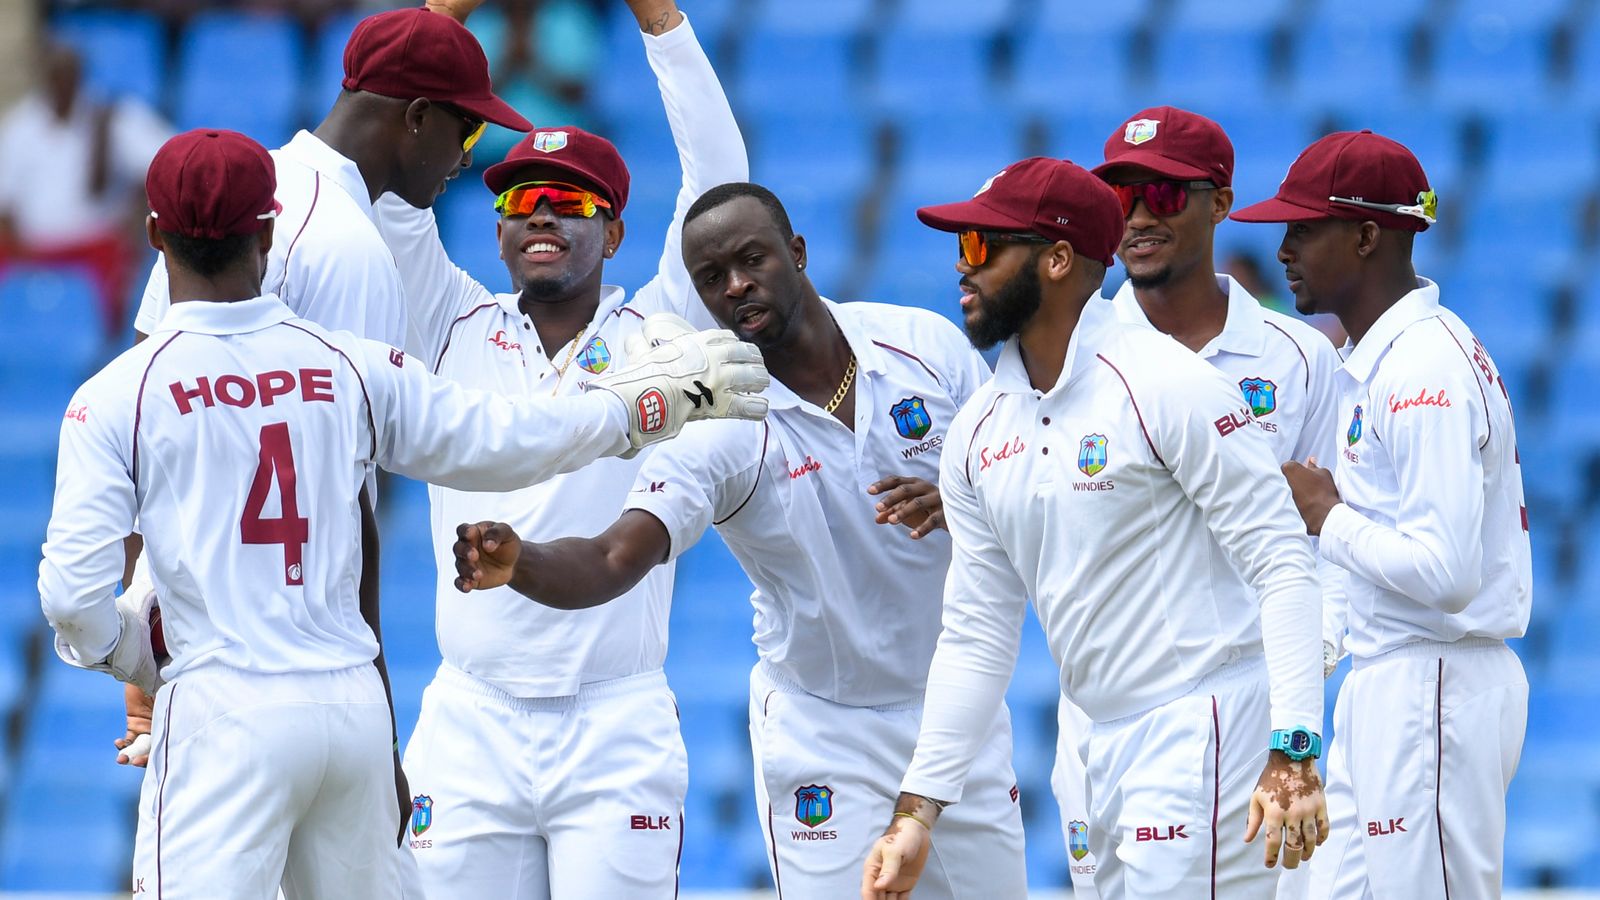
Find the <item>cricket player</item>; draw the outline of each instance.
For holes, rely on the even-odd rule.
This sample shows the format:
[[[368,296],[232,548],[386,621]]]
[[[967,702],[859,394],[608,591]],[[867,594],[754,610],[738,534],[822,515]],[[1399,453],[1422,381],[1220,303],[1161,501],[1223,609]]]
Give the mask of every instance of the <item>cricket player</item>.
[[[820,297],[805,274],[806,249],[778,199],[761,186],[735,183],[712,188],[689,209],[683,229],[683,258],[696,290],[713,317],[759,348],[776,378],[767,393],[773,411],[763,426],[700,429],[673,454],[660,447],[643,465],[621,516],[595,538],[533,543],[505,523],[464,524],[455,550],[461,591],[505,585],[544,604],[564,609],[604,608],[654,569],[689,549],[709,527],[715,527],[754,584],[758,662],[751,676],[750,717],[757,804],[777,893],[788,900],[847,897],[856,891],[865,850],[879,822],[891,815],[898,773],[910,760],[949,552],[936,471],[954,413],[988,375],[987,366],[947,321],[927,311],[868,303],[834,303]],[[998,703],[982,721],[968,805],[953,814],[924,891],[932,899],[1026,896],[1022,830],[1011,753],[1010,715]]]
[[[492,93],[488,62],[476,39],[451,16],[463,15],[482,0],[436,0],[426,8],[400,10],[371,16],[359,24],[346,45],[344,91],[315,132],[302,131],[272,154],[277,180],[277,201],[282,207],[262,289],[275,294],[298,315],[322,326],[405,348],[409,343],[401,285],[394,258],[374,224],[374,199],[387,191],[426,208],[461,169],[471,165],[471,150],[489,122],[524,132],[532,126]],[[128,733],[117,741],[120,762],[146,765],[151,699],[128,688]],[[157,327],[170,303],[165,263],[157,259],[135,320],[140,341]],[[374,630],[379,627],[376,599],[377,545],[376,524],[369,514],[363,542],[371,570],[362,608]],[[149,592],[148,560],[141,559],[128,590]]]
[[[373,659],[378,643],[357,608],[359,495],[372,465],[465,488],[505,490],[672,436],[690,419],[732,415],[761,419],[766,378],[756,353],[723,333],[691,331],[667,317],[650,323],[660,343],[580,397],[515,400],[455,387],[397,349],[312,325],[260,290],[277,210],[273,161],[261,146],[233,132],[191,131],[169,141],[152,162],[145,186],[153,208],[146,228],[153,248],[164,251],[173,303],[151,339],[125,352],[78,390],[64,418],[56,499],[40,569],[39,592],[63,659],[156,692],[153,760],[135,847],[134,890],[170,897],[289,897],[393,897],[401,893],[393,865],[389,708]],[[148,594],[113,596],[123,566],[122,539],[138,517],[145,526],[163,626],[153,633]]]
[[[1283,466],[1309,533],[1320,536],[1320,554],[1350,572],[1347,646],[1355,663],[1339,694],[1328,774],[1334,839],[1313,867],[1311,897],[1433,898],[1498,896],[1502,885],[1506,792],[1518,764],[1526,724],[1528,685],[1523,667],[1504,641],[1524,635],[1533,598],[1528,527],[1512,411],[1503,379],[1483,344],[1457,315],[1440,305],[1438,285],[1415,274],[1412,243],[1435,219],[1437,201],[1419,161],[1399,143],[1367,131],[1330,134],[1308,147],[1295,161],[1275,197],[1232,214],[1238,221],[1287,223],[1279,254],[1299,311],[1334,313],[1350,337],[1338,375],[1342,432],[1335,471],[1290,461]]]
[[[1168,333],[1236,383],[1278,461],[1334,457],[1336,353],[1327,339],[1304,321],[1266,309],[1232,277],[1215,272],[1214,231],[1232,206],[1233,145],[1217,122],[1190,111],[1167,106],[1140,110],[1107,137],[1103,163],[1092,171],[1110,184],[1121,204],[1126,226],[1117,253],[1129,276],[1111,302],[1120,321]],[[1093,874],[1097,864],[1089,849],[1088,832],[1094,827],[1084,793],[1085,764],[1078,745],[1088,735],[1089,719],[1065,698],[1060,707],[1057,763],[1051,780],[1060,808],[1076,898],[1094,897]],[[1330,564],[1322,567],[1325,670],[1337,660],[1338,626],[1328,622],[1330,611],[1341,609],[1342,572]],[[1295,884],[1290,892],[1299,897],[1307,869],[1285,869],[1280,877]]]
[[[657,566],[613,603],[577,612],[547,609],[504,587],[469,597],[454,589],[456,524],[487,518],[508,521],[523,535],[540,540],[600,533],[621,512],[646,453],[632,459],[606,459],[533,487],[499,494],[431,487],[430,496],[437,574],[437,634],[444,661],[428,689],[404,758],[416,810],[409,839],[425,894],[435,897],[667,898],[676,895],[688,767],[674,698],[663,674],[674,567]],[[432,213],[388,196],[378,202],[379,224],[398,265],[427,366],[461,384],[519,397],[577,396],[587,382],[629,363],[627,344],[653,312],[671,312],[714,326],[688,280],[680,248],[681,222],[691,203],[710,186],[749,177],[744,143],[726,97],[691,25],[670,0],[629,0],[668,115],[684,177],[657,276],[633,293],[603,283],[603,266],[621,244],[631,176],[611,142],[574,126],[541,126],[484,174],[499,221],[498,242],[515,292],[495,294],[453,265],[442,247]]]
[[[960,236],[964,323],[976,347],[1006,341],[993,379],[964,406],[948,436],[939,479],[955,550],[945,589],[943,628],[931,665],[920,737],[889,827],[871,850],[862,878],[862,898],[905,897],[919,881],[939,821],[966,801],[968,773],[1013,672],[1025,606],[1030,596],[1062,672],[1062,692],[1092,720],[1083,745],[1097,889],[1103,897],[1272,897],[1279,855],[1292,868],[1326,836],[1325,810],[1314,758],[1322,716],[1317,585],[1311,552],[1265,436],[1233,381],[1163,334],[1118,321],[1111,304],[1092,301],[1128,226],[1114,190],[1070,162],[1032,157],[993,175],[971,200],[918,210],[922,222]],[[1266,869],[1245,846],[1264,824]]]

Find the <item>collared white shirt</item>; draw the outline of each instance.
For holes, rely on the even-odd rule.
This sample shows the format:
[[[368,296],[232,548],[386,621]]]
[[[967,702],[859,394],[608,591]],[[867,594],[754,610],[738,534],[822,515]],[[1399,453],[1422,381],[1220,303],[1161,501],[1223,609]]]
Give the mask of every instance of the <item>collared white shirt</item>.
[[[173,132],[152,110],[128,98],[110,103],[107,142],[109,184],[98,194],[90,190],[91,162],[94,152],[97,104],[82,92],[66,120],[59,119],[41,94],[31,94],[19,101],[0,123],[0,212],[11,214],[18,236],[26,246],[48,248],[103,236],[109,232],[122,233],[133,192],[141,189],[151,159]]]
[[[1350,571],[1348,648],[1355,655],[1366,658],[1417,640],[1453,641],[1468,637],[1509,638],[1523,635],[1531,612],[1532,586],[1530,544],[1512,410],[1502,377],[1482,344],[1459,317],[1439,304],[1438,285],[1419,277],[1417,287],[1380,316],[1358,345],[1347,346],[1339,378],[1344,427],[1335,477],[1343,502],[1333,508],[1322,527],[1320,553]]]
[[[749,178],[743,139],[710,63],[687,22],[660,36],[641,34],[649,61],[656,72],[684,172],[674,222],[670,225],[657,276],[628,298],[622,287],[604,286],[595,317],[574,342],[547,354],[530,319],[519,309],[519,294],[494,294],[452,264],[441,245],[433,215],[386,194],[378,203],[379,228],[393,251],[407,290],[407,306],[430,369],[463,384],[523,398],[580,395],[588,379],[627,364],[626,342],[653,312],[674,312],[704,329],[717,327],[691,285],[681,256],[681,223],[691,203],[713,185]],[[437,567],[437,636],[445,662],[518,696],[565,696],[577,693],[581,685],[660,669],[666,656],[673,566],[657,566],[629,591],[610,603],[579,611],[554,610],[531,602],[507,587],[463,595],[453,586],[456,527],[463,522],[493,520],[509,522],[526,541],[598,534],[617,518],[639,469],[654,447],[631,459],[609,458],[536,486],[503,493],[478,493],[430,487],[431,515]]]
[[[919,744],[902,789],[943,800],[959,800],[961,787],[1014,668],[1027,598],[1031,597],[1061,672],[1062,693],[1096,722],[1137,714],[1181,696],[1217,667],[1266,651],[1274,729],[1322,722],[1321,656],[1317,631],[1319,594],[1310,544],[1266,438],[1242,403],[1237,385],[1167,336],[1118,322],[1110,302],[1090,300],[1070,340],[1061,377],[1047,392],[1032,388],[1015,338],[1002,351],[994,378],[964,407],[950,431],[940,482],[955,552],[945,593],[944,626],[932,664]]]
[[[770,407],[766,423],[713,422],[660,446],[642,468],[627,507],[651,513],[668,528],[674,558],[689,548],[713,525],[754,584],[755,639],[760,659],[809,693],[843,705],[874,706],[911,701],[921,695],[938,631],[942,590],[950,557],[950,538],[942,529],[914,542],[905,526],[875,524],[877,498],[866,488],[895,474],[938,483],[940,456],[957,410],[988,376],[987,366],[955,326],[932,312],[882,304],[829,302],[828,307],[858,360],[853,430],[775,380],[767,390]]]
[[[1227,294],[1227,316],[1222,331],[1198,351],[1198,355],[1234,381],[1268,439],[1277,461],[1316,459],[1322,466],[1333,467],[1338,451],[1338,401],[1334,374],[1341,361],[1335,348],[1323,334],[1305,322],[1264,307],[1231,276],[1219,275],[1216,284]],[[1339,648],[1344,628],[1344,597],[1347,572],[1322,560],[1318,574],[1323,586],[1323,638]],[[1120,321],[1155,329],[1136,298],[1131,282],[1124,282],[1112,301]]]
[[[401,285],[394,258],[377,230],[373,205],[358,167],[308,131],[300,131],[288,144],[271,152],[278,182],[275,197],[284,208],[277,218],[262,289],[279,296],[297,315],[334,331],[346,331],[416,353],[419,345],[408,332]],[[170,302],[164,258],[158,258],[146,287],[135,322],[136,330],[149,335],[161,320]]]
[[[173,305],[148,340],[126,351],[77,390],[63,421],[55,501],[38,586],[47,617],[77,661],[97,663],[111,652],[121,632],[113,598],[124,564],[122,539],[140,519],[172,661],[162,672],[168,681],[193,666],[217,663],[259,673],[329,670],[371,662],[379,647],[359,610],[357,592],[361,569],[359,493],[369,466],[378,465],[407,476],[488,491],[522,486],[628,447],[625,407],[606,391],[579,398],[521,401],[460,387],[428,374],[423,364],[388,346],[330,331],[297,317],[276,296],[227,303],[187,302]]]

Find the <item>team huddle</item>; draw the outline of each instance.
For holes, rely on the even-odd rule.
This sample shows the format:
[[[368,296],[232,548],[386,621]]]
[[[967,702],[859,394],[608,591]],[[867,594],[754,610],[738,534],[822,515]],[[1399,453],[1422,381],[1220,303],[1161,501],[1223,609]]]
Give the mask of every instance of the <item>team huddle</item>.
[[[271,153],[241,134],[203,129],[173,137],[149,166],[147,237],[160,253],[136,321],[142,339],[78,389],[62,427],[56,495],[38,586],[60,658],[126,682],[130,720],[121,760],[144,766],[131,889],[164,898],[675,898],[689,766],[664,665],[675,559],[714,527],[751,582],[757,651],[748,704],[757,806],[777,895],[801,900],[1026,897],[1024,836],[1005,695],[1030,602],[1060,669],[1060,737],[1052,779],[1064,842],[1076,896],[1112,898],[1431,898],[1499,896],[1508,786],[1521,754],[1529,685],[1506,640],[1523,634],[1532,602],[1527,522],[1510,400],[1487,349],[1412,266],[1412,243],[1438,212],[1422,165],[1403,145],[1367,131],[1328,134],[1295,159],[1275,197],[1234,209],[1232,144],[1215,121],[1171,106],[1137,111],[1109,137],[1094,168],[1037,156],[988,174],[971,198],[918,210],[923,225],[955,235],[962,328],[926,310],[821,297],[780,197],[753,182],[737,121],[688,20],[671,0],[631,0],[684,175],[656,276],[631,293],[602,279],[623,240],[630,171],[610,141],[575,126],[534,126],[493,94],[485,55],[463,23],[481,0],[444,0],[364,19],[346,45],[344,90],[321,124]],[[401,759],[381,642],[377,467],[429,482],[441,663]],[[430,208],[491,122],[527,135],[483,175],[513,293],[494,293],[450,261]],[[1226,219],[1283,225],[1280,255],[1299,312],[1334,314],[1351,340],[1342,351],[1302,320],[1267,309],[1213,263],[1214,228]],[[1354,660],[1323,745],[1323,680],[1346,654]],[[1099,295],[1106,270],[1120,260],[1129,279],[1110,301]],[[978,351],[1002,345],[993,372]]]

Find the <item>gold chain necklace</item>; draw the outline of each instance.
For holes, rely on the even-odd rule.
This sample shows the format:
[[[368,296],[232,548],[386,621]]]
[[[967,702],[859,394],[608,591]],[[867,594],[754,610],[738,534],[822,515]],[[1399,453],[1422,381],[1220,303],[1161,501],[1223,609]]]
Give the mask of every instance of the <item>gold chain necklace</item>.
[[[832,415],[845,398],[853,382],[857,368],[857,361],[853,351],[844,377],[838,389],[831,402],[824,407],[825,413]]]
[[[573,339],[565,360],[557,370],[557,381],[552,393],[552,397],[557,395],[566,371],[570,366],[584,337],[586,338],[590,321]]]

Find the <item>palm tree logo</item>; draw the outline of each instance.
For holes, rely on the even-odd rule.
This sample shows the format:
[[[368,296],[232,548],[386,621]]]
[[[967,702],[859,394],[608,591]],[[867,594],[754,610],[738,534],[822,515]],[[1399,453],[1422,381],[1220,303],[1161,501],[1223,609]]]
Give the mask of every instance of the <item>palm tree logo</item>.
[[[796,818],[808,827],[816,827],[831,818],[833,791],[826,785],[808,785],[796,789]]]

